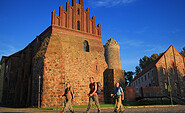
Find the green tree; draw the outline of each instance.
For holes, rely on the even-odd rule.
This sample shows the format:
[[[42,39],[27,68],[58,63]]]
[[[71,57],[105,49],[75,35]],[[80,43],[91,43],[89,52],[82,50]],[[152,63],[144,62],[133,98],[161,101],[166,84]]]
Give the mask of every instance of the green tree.
[[[138,65],[137,67],[136,65],[135,70],[136,75],[138,75],[141,71],[141,69]]]
[[[139,60],[139,66],[142,71],[146,66],[147,68],[147,64],[148,65],[152,62],[156,60],[157,58],[163,54],[164,53],[159,53],[161,54],[152,54],[149,58],[148,56],[144,56],[143,58]],[[139,70],[137,70],[136,73],[137,75]],[[137,69],[140,69],[138,67],[137,67]]]
[[[158,54],[152,54],[150,58],[150,62],[152,62],[156,60],[159,56]]]
[[[185,58],[185,46],[181,52],[181,53]]]
[[[150,58],[147,56],[145,56],[141,59],[140,59],[139,63],[140,61],[139,66],[142,68],[140,69],[144,69],[150,62]]]
[[[126,86],[130,86],[130,82],[133,80],[133,76],[135,73],[131,71],[127,71],[129,72],[125,72],[125,84]]]

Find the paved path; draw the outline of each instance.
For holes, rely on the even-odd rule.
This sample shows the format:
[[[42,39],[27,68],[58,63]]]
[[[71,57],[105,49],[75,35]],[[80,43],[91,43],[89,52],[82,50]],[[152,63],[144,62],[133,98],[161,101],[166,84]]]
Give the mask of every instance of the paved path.
[[[126,108],[125,112],[123,113],[185,113],[185,106],[158,106],[156,107],[134,107]],[[0,113],[60,113],[60,110],[43,110],[27,108],[10,108],[0,107]],[[102,113],[113,113],[113,108],[108,108],[106,109],[102,109]],[[84,109],[75,109],[75,113],[82,113],[86,110]],[[97,110],[92,108],[91,113],[97,113]],[[69,111],[66,113],[70,113]]]

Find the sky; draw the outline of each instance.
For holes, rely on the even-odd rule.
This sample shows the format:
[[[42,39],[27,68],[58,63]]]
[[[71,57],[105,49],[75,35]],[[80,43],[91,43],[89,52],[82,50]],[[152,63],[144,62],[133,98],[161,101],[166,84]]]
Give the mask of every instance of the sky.
[[[122,68],[126,71],[135,71],[135,67],[139,64],[139,59],[145,56],[150,56],[154,53],[161,53],[167,50],[170,45],[173,45],[180,52],[184,46],[185,48],[185,0],[84,0],[85,10],[89,7],[90,9],[90,16],[96,16],[96,24],[101,24],[102,32],[102,41],[104,46],[109,38],[114,38],[120,46],[120,52]],[[67,0],[0,0],[0,57],[10,55],[23,49],[33,40],[46,29],[51,25],[51,12],[55,9],[58,16],[59,13],[59,8],[61,4],[65,9]],[[73,0],[69,0],[71,4]]]

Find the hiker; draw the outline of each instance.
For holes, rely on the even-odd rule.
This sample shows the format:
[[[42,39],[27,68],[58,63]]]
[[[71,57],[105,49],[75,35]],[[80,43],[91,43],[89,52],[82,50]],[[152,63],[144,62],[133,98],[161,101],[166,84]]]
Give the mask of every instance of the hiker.
[[[100,107],[100,106],[97,93],[97,84],[98,83],[94,82],[94,78],[92,77],[90,77],[90,85],[89,83],[90,93],[88,94],[89,98],[89,103],[87,109],[85,113],[89,113],[90,111],[90,109],[93,103],[94,100],[95,102],[95,103],[98,109],[98,113],[100,113],[101,112]]]
[[[65,94],[61,96],[63,97],[64,95],[66,100],[66,101],[63,109],[61,113],[65,113],[67,108],[73,113],[74,113],[74,111],[72,107],[71,103],[74,99],[74,96],[72,86],[71,88],[69,81],[66,85],[67,88],[65,90]]]
[[[122,87],[119,86],[119,82],[117,82],[116,85],[116,87],[114,91],[114,94],[111,94],[111,98],[112,96],[115,100],[115,105],[114,112],[118,113],[120,108],[121,108],[121,112],[124,112],[124,108],[122,102],[123,99],[124,101],[124,93]]]

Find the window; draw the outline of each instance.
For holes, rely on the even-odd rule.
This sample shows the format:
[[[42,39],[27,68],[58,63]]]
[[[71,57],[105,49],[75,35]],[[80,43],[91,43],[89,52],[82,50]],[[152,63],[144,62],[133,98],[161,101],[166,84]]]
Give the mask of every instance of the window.
[[[163,75],[166,75],[166,71],[164,67],[163,70]]]
[[[136,81],[136,86],[137,84],[137,79]]]
[[[167,83],[163,84],[165,85],[165,89],[168,89]]]
[[[80,9],[78,9],[77,12],[78,16],[80,13]]]
[[[175,89],[177,89],[177,83],[175,83],[174,86]]]
[[[173,67],[173,73],[175,76],[175,69]]]
[[[148,74],[148,80],[150,77],[148,72]]]
[[[7,64],[6,66],[6,72],[8,72],[8,70],[9,66]]]
[[[183,73],[185,74],[185,69],[183,69]]]
[[[80,22],[78,20],[77,25],[77,30],[80,30]]]
[[[138,79],[138,83],[140,84],[140,79]]]
[[[143,83],[143,76],[141,79]]]
[[[96,66],[96,72],[98,69],[96,64]]]
[[[87,41],[84,41],[83,45],[84,43],[84,50],[85,52],[89,52],[89,45]]]
[[[146,80],[146,74],[145,76],[145,82]]]
[[[152,69],[152,76],[154,76],[154,71]]]

